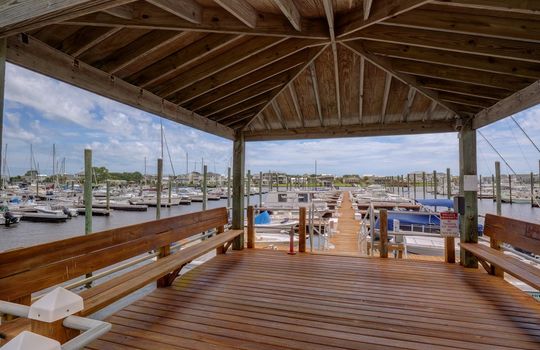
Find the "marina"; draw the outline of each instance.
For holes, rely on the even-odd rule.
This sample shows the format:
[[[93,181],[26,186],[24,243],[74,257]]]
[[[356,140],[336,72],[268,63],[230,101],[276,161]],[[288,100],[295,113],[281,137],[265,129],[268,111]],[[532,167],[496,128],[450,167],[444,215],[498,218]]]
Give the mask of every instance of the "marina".
[[[0,202],[0,346],[1,350],[164,349],[216,350],[453,349],[540,349],[540,169],[538,139],[540,92],[540,7],[533,1],[463,0],[312,0],[177,0],[52,1],[22,0],[0,4]]]

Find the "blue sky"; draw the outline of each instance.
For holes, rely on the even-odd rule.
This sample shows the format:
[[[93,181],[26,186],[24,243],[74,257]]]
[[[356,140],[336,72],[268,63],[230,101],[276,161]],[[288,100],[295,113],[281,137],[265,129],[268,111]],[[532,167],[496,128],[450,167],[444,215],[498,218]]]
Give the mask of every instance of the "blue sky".
[[[83,169],[83,151],[87,146],[93,150],[94,165],[107,167],[112,171],[144,171],[144,159],[147,158],[147,173],[155,173],[155,161],[160,155],[160,122],[163,122],[166,137],[176,173],[184,173],[186,169],[186,153],[189,153],[189,169],[200,169],[203,157],[209,170],[224,173],[231,160],[232,145],[230,141],[166,120],[18,67],[8,63],[7,72],[4,129],[4,143],[8,144],[7,164],[11,175],[24,173],[30,166],[30,143],[34,149],[34,155],[42,173],[52,173],[52,144],[56,143],[57,159],[66,158],[66,171],[72,173]],[[293,141],[247,143],[246,167],[253,172],[274,170],[292,173],[313,172],[316,159],[319,173],[346,174],[350,173],[388,175],[402,174],[412,171],[443,171],[449,166],[456,174],[458,167],[458,146],[457,133],[445,134]],[[480,130],[506,159],[516,172],[538,172],[538,161],[540,154],[516,126],[511,119],[507,118]],[[535,142],[540,146],[540,105],[514,116]],[[493,173],[495,161],[500,158],[478,134],[478,171],[485,175]],[[168,157],[164,155],[165,173],[172,173]],[[503,173],[509,172],[503,164]]]

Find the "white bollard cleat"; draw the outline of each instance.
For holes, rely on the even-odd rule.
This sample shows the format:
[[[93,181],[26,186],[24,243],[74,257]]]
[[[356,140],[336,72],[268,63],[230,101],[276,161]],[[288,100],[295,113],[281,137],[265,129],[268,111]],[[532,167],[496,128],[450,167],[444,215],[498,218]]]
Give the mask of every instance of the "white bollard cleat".
[[[61,350],[61,344],[57,341],[34,333],[27,331],[23,331],[17,336],[9,342],[0,348],[2,350]]]
[[[82,297],[61,287],[59,287],[45,295],[37,301],[33,303],[30,307],[28,318],[49,323],[65,318],[78,312],[84,309],[83,301]]]

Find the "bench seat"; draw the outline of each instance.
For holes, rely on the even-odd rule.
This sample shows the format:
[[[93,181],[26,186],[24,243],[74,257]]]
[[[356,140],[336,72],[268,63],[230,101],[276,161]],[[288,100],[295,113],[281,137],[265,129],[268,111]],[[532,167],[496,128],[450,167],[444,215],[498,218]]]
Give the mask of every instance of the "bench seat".
[[[202,242],[186,248],[176,253],[169,255],[154,262],[131,271],[80,293],[84,300],[84,310],[81,312],[82,316],[87,316],[120,299],[177,269],[212,250],[217,248],[232,240],[243,233],[243,230],[230,230],[209,238]]]
[[[540,269],[537,268],[510,256],[505,254],[501,251],[497,250],[485,245],[474,243],[461,243],[461,248],[471,253],[480,259],[489,263],[505,271],[505,272],[535,288],[540,290]]]

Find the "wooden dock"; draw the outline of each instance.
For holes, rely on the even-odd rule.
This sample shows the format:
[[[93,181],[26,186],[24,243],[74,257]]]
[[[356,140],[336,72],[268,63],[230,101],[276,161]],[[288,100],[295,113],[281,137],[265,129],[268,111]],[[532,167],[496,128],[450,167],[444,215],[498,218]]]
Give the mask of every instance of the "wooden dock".
[[[88,348],[97,350],[112,349],[404,349],[540,349],[540,304],[503,280],[474,269],[465,269],[458,265],[433,262],[304,254],[291,256],[279,251],[246,249],[218,256],[177,279],[171,287],[159,289],[117,313],[108,320],[113,323],[113,330]]]
[[[336,247],[329,252],[338,254],[343,253],[347,255],[359,255],[361,254],[359,249],[358,238],[360,228],[360,224],[354,217],[354,210],[352,207],[352,203],[348,192],[344,192],[341,206],[338,211],[339,215],[337,229],[337,234],[330,238],[330,243]]]

